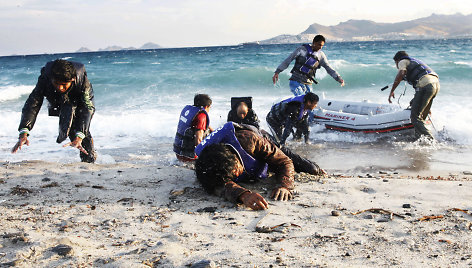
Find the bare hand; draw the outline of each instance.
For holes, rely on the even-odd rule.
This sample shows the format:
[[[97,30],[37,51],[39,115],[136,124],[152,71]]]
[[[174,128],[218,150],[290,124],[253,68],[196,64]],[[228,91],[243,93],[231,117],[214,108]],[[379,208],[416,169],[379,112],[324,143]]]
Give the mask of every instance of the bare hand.
[[[279,76],[279,74],[278,73],[274,73],[274,74],[273,78],[272,76],[273,84],[276,84],[278,80]]]
[[[18,150],[19,149],[21,150],[22,145],[27,144],[25,145],[29,146],[29,141],[27,137],[28,137],[26,133],[23,133],[19,138],[18,142],[17,142],[13,148],[12,147],[11,153],[16,153]]]
[[[341,85],[342,88],[345,84],[344,80],[341,78],[340,77],[339,82]]]
[[[268,204],[267,202],[260,194],[251,192],[247,192],[242,195],[241,195],[240,199],[243,203],[246,206],[254,210],[259,210],[268,209]]]
[[[291,200],[293,196],[291,191],[284,187],[275,188],[271,195],[271,199],[272,198],[275,200],[286,201]]]
[[[65,147],[70,146],[78,149],[85,154],[88,155],[87,151],[82,147],[81,142],[82,144],[82,139],[80,137],[76,137],[76,139],[75,140],[64,145],[62,146]]]
[[[395,98],[394,92],[392,91],[391,91],[388,99],[389,103],[393,103],[392,102],[391,98]]]

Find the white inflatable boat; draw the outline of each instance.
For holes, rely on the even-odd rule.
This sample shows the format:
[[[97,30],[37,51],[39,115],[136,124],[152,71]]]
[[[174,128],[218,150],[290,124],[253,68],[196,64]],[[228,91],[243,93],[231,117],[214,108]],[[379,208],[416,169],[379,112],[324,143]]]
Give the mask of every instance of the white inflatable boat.
[[[410,110],[402,109],[399,105],[371,103],[369,101],[357,102],[340,101],[324,99],[320,99],[318,106],[313,112],[312,123],[324,124],[327,129],[349,132],[378,133],[394,132],[407,130],[413,128],[410,118]]]

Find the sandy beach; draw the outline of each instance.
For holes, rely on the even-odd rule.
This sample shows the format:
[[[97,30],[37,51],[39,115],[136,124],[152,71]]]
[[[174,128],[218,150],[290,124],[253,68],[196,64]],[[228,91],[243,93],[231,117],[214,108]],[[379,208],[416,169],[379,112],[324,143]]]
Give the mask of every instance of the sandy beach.
[[[418,267],[431,266],[435,267],[472,266],[472,174],[465,172],[452,174],[446,171],[433,174],[398,174],[394,172],[381,172],[355,175],[331,174],[325,178],[297,173],[295,199],[288,202],[270,201],[269,210],[253,211],[243,206],[235,205],[215,196],[208,196],[197,183],[192,168],[184,166],[148,165],[120,163],[110,165],[74,163],[66,164],[38,161],[25,161],[14,163],[2,162],[0,168],[0,267],[342,267],[375,267],[379,266]],[[271,188],[269,183],[245,185],[267,196]]]

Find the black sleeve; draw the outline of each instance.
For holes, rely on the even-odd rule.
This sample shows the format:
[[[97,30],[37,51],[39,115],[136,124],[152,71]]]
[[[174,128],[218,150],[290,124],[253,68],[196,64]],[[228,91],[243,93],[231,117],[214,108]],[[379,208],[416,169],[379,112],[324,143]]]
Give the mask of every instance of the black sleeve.
[[[46,88],[47,84],[47,78],[42,74],[38,77],[38,81],[35,87],[29,96],[22,110],[22,114],[20,124],[18,130],[25,129],[31,130],[35,123],[38,114],[43,103],[44,97],[44,92]],[[43,73],[44,69],[43,67],[42,71]]]
[[[88,80],[86,72],[84,71],[81,83],[78,85],[81,92],[78,103],[78,112],[77,116],[78,124],[78,129],[75,131],[79,131],[87,135],[92,117],[95,111],[94,101],[94,97],[92,84]]]
[[[260,128],[260,121],[256,113],[251,109],[248,114],[250,119],[252,123],[255,127]]]

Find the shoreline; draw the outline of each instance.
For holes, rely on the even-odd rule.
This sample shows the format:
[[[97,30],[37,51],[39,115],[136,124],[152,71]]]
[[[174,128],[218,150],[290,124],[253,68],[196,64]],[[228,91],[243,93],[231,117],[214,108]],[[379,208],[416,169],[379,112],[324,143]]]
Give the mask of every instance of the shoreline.
[[[274,267],[341,266],[440,266],[471,265],[472,225],[471,203],[472,175],[452,174],[447,171],[421,175],[414,173],[370,174],[372,178],[340,174],[318,177],[301,173],[296,175],[295,199],[287,202],[269,201],[270,207],[264,211],[253,211],[242,206],[234,205],[218,197],[207,195],[196,182],[193,170],[183,166],[156,164],[138,164],[120,163],[107,165],[75,163],[67,164],[39,161],[23,161],[14,163],[3,162],[0,166],[0,223],[2,230],[0,241],[0,264],[20,267],[83,266],[116,267],[185,267],[205,260],[219,267],[236,266]],[[247,186],[266,195],[270,190],[270,184],[261,183]],[[426,215],[437,217],[422,220]],[[365,211],[373,208],[381,210]]]

